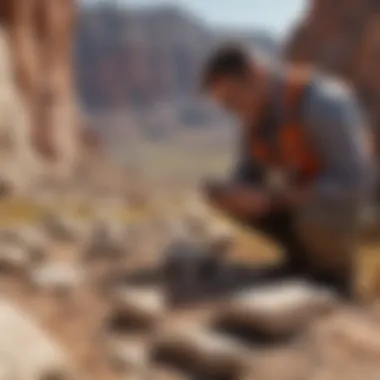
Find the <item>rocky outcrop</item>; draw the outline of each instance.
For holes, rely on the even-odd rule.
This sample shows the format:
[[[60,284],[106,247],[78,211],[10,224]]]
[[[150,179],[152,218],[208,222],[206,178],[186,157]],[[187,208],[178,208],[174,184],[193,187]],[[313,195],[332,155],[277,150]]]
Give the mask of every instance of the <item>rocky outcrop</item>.
[[[2,195],[7,195],[8,193],[23,192],[25,189],[42,170],[42,163],[36,153],[31,143],[31,124],[26,103],[21,93],[14,80],[13,69],[13,62],[7,32],[2,28],[0,28],[0,158],[0,178]]]
[[[325,0],[310,0],[309,9],[304,19],[294,32],[287,47],[287,56],[291,61],[315,64],[324,70],[339,75],[352,82],[356,87],[364,104],[368,109],[374,127],[378,148],[380,144],[380,75],[378,67],[380,62],[380,7],[378,1],[366,0],[344,0],[337,2]]]
[[[10,42],[12,64],[11,69],[14,74],[14,82],[25,106],[24,114],[30,125],[30,129],[33,146],[50,162],[57,163],[62,174],[68,170],[75,160],[77,141],[77,116],[72,63],[72,43],[74,36],[75,8],[75,0],[62,1],[36,0],[27,1],[19,0],[3,0],[0,5],[0,22],[6,31]],[[57,167],[53,170],[57,173]]]

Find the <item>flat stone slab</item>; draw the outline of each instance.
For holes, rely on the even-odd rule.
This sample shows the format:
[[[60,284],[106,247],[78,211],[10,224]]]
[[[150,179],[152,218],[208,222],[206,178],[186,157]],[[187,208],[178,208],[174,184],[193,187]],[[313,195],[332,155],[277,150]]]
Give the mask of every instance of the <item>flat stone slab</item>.
[[[271,337],[284,337],[296,333],[315,318],[333,309],[336,303],[335,296],[329,292],[302,281],[295,281],[293,282],[286,282],[245,291],[230,300],[222,309],[220,314],[216,319],[216,324],[221,327],[239,331],[244,334],[244,332],[251,336],[259,335]]]
[[[223,336],[215,332],[210,331],[186,329],[180,330],[172,329],[172,330],[160,333],[153,345],[152,352],[156,361],[160,362],[180,368],[191,374],[207,376],[207,379],[233,379],[241,374],[248,362],[249,353],[246,348],[231,338]]]
[[[59,379],[63,380],[71,378],[72,373],[72,369],[64,352],[26,313],[4,300],[0,300],[0,363],[5,363],[4,371],[7,373],[13,373],[11,379],[24,380]]]
[[[148,287],[126,286],[124,287],[120,287],[114,290],[112,295],[113,307],[113,314],[115,318],[120,319],[121,323],[128,325],[128,323],[149,327],[153,325],[157,322],[164,316],[167,309],[165,295],[160,289]]]
[[[142,372],[148,368],[149,354],[149,345],[141,339],[130,337],[125,338],[113,339],[107,342],[107,350],[112,366],[119,371],[137,373]]]

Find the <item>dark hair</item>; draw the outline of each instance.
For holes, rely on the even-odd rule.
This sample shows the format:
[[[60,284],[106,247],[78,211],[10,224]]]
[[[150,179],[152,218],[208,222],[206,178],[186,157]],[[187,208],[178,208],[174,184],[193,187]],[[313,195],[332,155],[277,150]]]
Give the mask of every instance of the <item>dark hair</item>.
[[[252,59],[245,49],[238,45],[224,45],[220,47],[211,55],[206,63],[202,76],[202,83],[201,81],[202,90],[208,89],[217,79],[227,76],[231,76],[241,78],[247,74],[251,67]]]

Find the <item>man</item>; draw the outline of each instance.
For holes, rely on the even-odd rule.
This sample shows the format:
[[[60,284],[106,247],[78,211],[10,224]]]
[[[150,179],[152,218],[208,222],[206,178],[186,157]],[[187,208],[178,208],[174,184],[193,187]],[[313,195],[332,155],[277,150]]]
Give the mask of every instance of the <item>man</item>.
[[[206,66],[203,79],[203,87],[221,106],[236,116],[241,123],[242,141],[242,155],[232,181],[225,183],[210,180],[205,186],[205,192],[211,204],[236,219],[268,235],[284,247],[286,258],[285,273],[303,275],[336,289],[344,296],[352,296],[354,281],[354,261],[358,240],[358,228],[361,211],[371,195],[373,180],[373,151],[365,118],[355,96],[348,86],[309,69],[293,67],[283,68],[275,73],[264,67],[241,48],[234,46],[227,46],[219,49],[210,59]]]

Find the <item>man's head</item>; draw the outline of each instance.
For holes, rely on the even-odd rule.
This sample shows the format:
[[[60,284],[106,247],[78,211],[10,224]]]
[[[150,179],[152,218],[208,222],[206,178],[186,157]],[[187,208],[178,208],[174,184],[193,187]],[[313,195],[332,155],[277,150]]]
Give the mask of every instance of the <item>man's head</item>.
[[[255,106],[255,92],[257,83],[260,79],[252,58],[244,49],[237,46],[232,46],[223,46],[216,51],[209,59],[204,70],[202,85],[204,91],[208,92],[217,103],[240,118],[245,120],[250,118]]]

